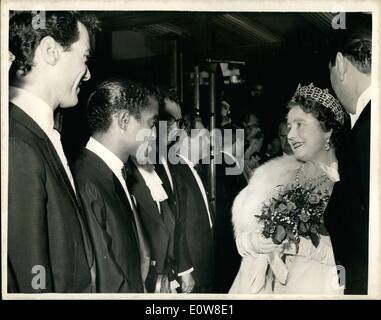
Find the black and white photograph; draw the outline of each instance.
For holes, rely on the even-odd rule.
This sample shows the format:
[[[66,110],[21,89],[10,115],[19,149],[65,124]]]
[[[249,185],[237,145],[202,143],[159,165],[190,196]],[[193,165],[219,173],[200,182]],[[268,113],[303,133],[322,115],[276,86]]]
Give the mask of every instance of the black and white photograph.
[[[183,1],[25,1],[10,0],[1,2],[1,161],[2,299],[207,299],[221,300],[290,299],[381,299],[380,112],[380,3],[376,1],[225,1],[210,3]]]

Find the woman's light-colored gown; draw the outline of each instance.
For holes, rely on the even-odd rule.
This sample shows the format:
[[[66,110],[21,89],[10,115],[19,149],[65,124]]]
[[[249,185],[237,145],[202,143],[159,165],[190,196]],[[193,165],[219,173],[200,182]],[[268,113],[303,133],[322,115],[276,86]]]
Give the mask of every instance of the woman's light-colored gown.
[[[248,185],[236,198],[233,206],[232,217],[236,239],[237,248],[242,257],[241,266],[229,293],[246,293],[305,294],[336,295],[343,294],[343,288],[339,286],[333,251],[329,236],[321,236],[319,245],[316,249],[310,240],[301,237],[298,253],[292,249],[284,255],[282,260],[280,254],[273,253],[269,254],[259,254],[253,251],[250,245],[251,236],[261,236],[261,227],[255,215],[259,215],[264,202],[268,201],[277,193],[277,186],[292,183],[301,164],[294,156],[284,156],[270,161],[256,170]]]

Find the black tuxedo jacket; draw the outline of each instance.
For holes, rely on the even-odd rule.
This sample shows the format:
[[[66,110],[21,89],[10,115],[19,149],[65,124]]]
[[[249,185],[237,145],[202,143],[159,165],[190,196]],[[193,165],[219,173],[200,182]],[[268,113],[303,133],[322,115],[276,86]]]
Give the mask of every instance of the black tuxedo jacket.
[[[150,244],[151,254],[151,260],[155,262],[154,269],[156,273],[161,274],[167,272],[169,252],[169,244],[171,240],[171,234],[162,217],[159,211],[156,203],[152,198],[151,194],[142,176],[134,163],[130,159],[129,164],[129,171],[128,178],[130,191],[134,196],[137,202],[137,207]],[[155,166],[155,170],[163,182],[163,186],[166,191],[169,198],[167,200],[175,221],[174,243],[174,261],[172,261],[172,267],[174,267],[176,273],[180,273],[189,269],[193,266],[189,253],[184,230],[184,222],[179,214],[178,203],[176,199],[176,190],[172,193],[168,178],[166,175],[165,170],[160,164]]]
[[[16,292],[53,292],[70,293],[91,292],[94,281],[90,271],[94,261],[93,255],[80,204],[73,190],[64,168],[50,140],[40,127],[24,112],[19,108],[11,103],[9,111],[9,180],[8,225],[8,278],[10,290]],[[33,279],[37,274],[31,272],[35,266],[42,266],[45,270],[46,288],[35,289],[31,286]],[[45,276],[39,272],[38,276]]]
[[[348,134],[343,144],[342,150],[338,152],[340,179],[335,185],[326,213],[326,224],[331,237],[334,252],[337,263],[345,267],[346,275],[346,294],[367,294],[368,260],[368,239],[369,217],[369,184],[370,162],[370,134],[371,106],[370,101],[361,114],[354,127]]]
[[[213,244],[213,231],[210,226],[207,209],[200,189],[194,176],[191,170],[187,164],[179,164],[171,166],[174,180],[178,191],[178,199],[180,215],[185,219],[186,225],[186,234],[189,251],[194,268],[193,276],[195,281],[195,287],[207,287],[212,285],[214,280],[214,267]],[[214,219],[211,211],[212,222],[214,225]]]
[[[138,237],[133,213],[124,190],[118,179],[104,161],[91,151],[84,149],[73,167],[73,173],[76,180],[83,205],[95,254],[97,265],[97,292],[144,292],[142,280]]]

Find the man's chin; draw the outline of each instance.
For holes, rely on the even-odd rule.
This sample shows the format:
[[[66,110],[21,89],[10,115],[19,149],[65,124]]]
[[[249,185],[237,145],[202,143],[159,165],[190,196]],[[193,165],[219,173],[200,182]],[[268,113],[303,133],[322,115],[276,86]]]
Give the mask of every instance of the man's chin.
[[[74,97],[69,100],[62,103],[60,105],[61,108],[71,108],[77,106],[77,105],[79,101],[77,95],[74,99]]]

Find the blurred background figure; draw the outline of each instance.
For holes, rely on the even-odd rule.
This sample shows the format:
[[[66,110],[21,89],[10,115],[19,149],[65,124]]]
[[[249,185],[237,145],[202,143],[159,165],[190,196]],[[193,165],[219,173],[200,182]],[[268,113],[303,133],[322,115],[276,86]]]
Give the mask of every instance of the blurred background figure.
[[[280,140],[278,136],[273,136],[271,140],[267,143],[266,150],[266,155],[269,159],[272,158],[282,155],[282,151],[281,144]]]
[[[232,121],[230,117],[230,105],[228,102],[224,101],[222,101],[221,104],[221,128],[224,128],[232,123]]]
[[[278,135],[280,143],[281,149],[283,152],[283,154],[285,154],[289,155],[293,153],[291,147],[288,142],[288,138],[287,138],[289,130],[285,121],[284,121],[280,123],[278,129]]]
[[[264,135],[259,124],[258,117],[253,113],[248,114],[244,123],[245,135],[245,141],[244,164],[244,174],[247,181],[249,180],[253,172],[257,167],[268,159],[268,155],[266,155],[263,149],[264,143]]]

